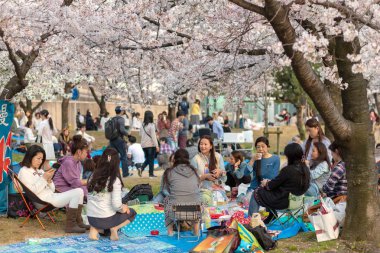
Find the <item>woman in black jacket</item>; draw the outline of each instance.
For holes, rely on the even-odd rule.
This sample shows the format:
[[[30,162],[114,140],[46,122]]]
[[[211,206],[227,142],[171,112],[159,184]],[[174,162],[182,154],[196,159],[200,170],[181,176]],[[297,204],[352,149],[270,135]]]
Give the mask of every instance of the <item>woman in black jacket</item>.
[[[291,143],[285,147],[284,153],[288,161],[288,165],[282,169],[277,177],[272,180],[263,180],[260,187],[256,189],[252,195],[249,212],[250,216],[259,211],[259,206],[262,206],[277,210],[286,209],[289,205],[289,193],[298,196],[302,195],[308,190],[310,183],[310,171],[303,161],[303,151],[301,146],[296,143]]]

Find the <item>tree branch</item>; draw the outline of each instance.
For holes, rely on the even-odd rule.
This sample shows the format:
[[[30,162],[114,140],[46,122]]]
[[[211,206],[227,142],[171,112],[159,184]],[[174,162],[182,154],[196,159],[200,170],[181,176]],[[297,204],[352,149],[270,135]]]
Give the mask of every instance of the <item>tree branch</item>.
[[[31,113],[33,114],[44,102],[44,100],[41,100],[37,105],[33,107]]]
[[[343,14],[346,15],[347,18],[350,17],[357,21],[361,22],[362,24],[366,25],[371,28],[375,30],[380,31],[380,25],[378,24],[373,23],[368,19],[365,18],[361,15],[356,14],[353,10],[346,6],[344,6],[338,3],[334,3],[326,1],[310,1],[314,4],[326,7],[327,8],[332,8],[336,9]]]
[[[296,40],[296,34],[288,16],[288,11],[279,1],[273,0],[265,0],[265,15],[270,22],[278,37],[282,43],[286,54],[291,60],[291,64],[298,80],[302,87],[312,100],[329,128],[334,131],[333,134],[341,140],[345,140],[349,139],[352,133],[352,129],[351,122],[343,117],[335,105],[327,89],[324,84],[316,74],[307,60],[306,60],[301,52],[294,51],[292,46]]]
[[[101,102],[95,92],[94,88],[91,86],[89,88],[97,104],[100,105]]]
[[[254,56],[260,55],[264,55],[268,52],[267,51],[266,49],[255,49],[251,50],[245,49],[239,49],[235,51],[237,52],[231,52],[231,50],[227,49],[216,49],[209,45],[203,45],[203,49],[210,51],[214,51],[220,53],[229,53],[244,54]],[[164,30],[170,33],[173,33],[179,36],[180,37],[185,38],[190,40],[194,39],[190,35],[175,31],[171,29],[166,29]],[[161,25],[160,24],[159,22],[152,19],[148,17],[144,17],[142,18],[153,24],[157,26]]]
[[[265,13],[264,8],[254,4],[246,1],[244,0],[228,0],[231,2],[247,10],[254,12],[263,16],[265,16]]]
[[[62,4],[61,3],[61,7],[68,6],[70,6],[73,2],[75,0],[64,0]]]

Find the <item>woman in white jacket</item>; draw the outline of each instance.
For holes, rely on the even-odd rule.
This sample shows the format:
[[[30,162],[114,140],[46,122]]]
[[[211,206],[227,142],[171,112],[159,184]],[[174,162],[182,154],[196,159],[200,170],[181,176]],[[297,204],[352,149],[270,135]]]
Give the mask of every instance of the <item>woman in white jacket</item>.
[[[56,159],[54,150],[53,141],[53,137],[52,137],[55,131],[51,117],[50,118],[49,113],[47,110],[43,110],[40,112],[42,120],[40,124],[39,123],[38,134],[38,138],[42,138],[42,140],[38,139],[37,142],[42,142],[44,150],[45,150],[46,154],[46,160],[54,160]]]
[[[87,186],[88,188],[88,193],[87,214],[89,223],[91,226],[89,235],[89,239],[94,240],[98,240],[98,233],[110,229],[110,239],[115,241],[119,239],[118,234],[118,229],[127,225],[134,220],[136,213],[133,209],[122,203],[122,196],[121,196],[123,184],[120,173],[119,163],[120,164],[119,152],[112,148],[106,148],[103,153],[97,164],[97,166],[90,178]]]
[[[46,154],[43,148],[33,144],[27,151],[21,165],[23,166],[20,171],[18,176],[21,182],[30,190],[42,200],[53,205],[54,206],[60,208],[68,205],[65,232],[70,233],[83,233],[90,227],[83,223],[81,213],[83,206],[84,191],[80,188],[78,188],[60,193],[55,193],[55,186],[52,180],[54,173],[54,169],[50,168],[46,171],[42,170],[41,168],[46,159]]]

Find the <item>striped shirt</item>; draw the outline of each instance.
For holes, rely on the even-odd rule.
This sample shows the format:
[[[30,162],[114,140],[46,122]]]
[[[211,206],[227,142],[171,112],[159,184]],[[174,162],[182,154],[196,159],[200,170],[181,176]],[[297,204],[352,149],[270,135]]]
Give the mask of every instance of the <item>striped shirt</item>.
[[[331,172],[331,174],[328,180],[327,181],[323,186],[322,190],[325,192],[328,197],[335,197],[341,195],[347,195],[347,187],[346,170],[344,162],[340,161],[334,167]]]

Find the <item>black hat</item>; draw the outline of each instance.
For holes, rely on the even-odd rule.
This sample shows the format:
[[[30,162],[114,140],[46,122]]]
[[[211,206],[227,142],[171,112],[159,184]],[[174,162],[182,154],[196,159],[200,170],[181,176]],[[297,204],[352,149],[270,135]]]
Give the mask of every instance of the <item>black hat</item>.
[[[125,110],[125,109],[120,106],[116,106],[115,108],[115,112],[118,113],[119,113]]]

